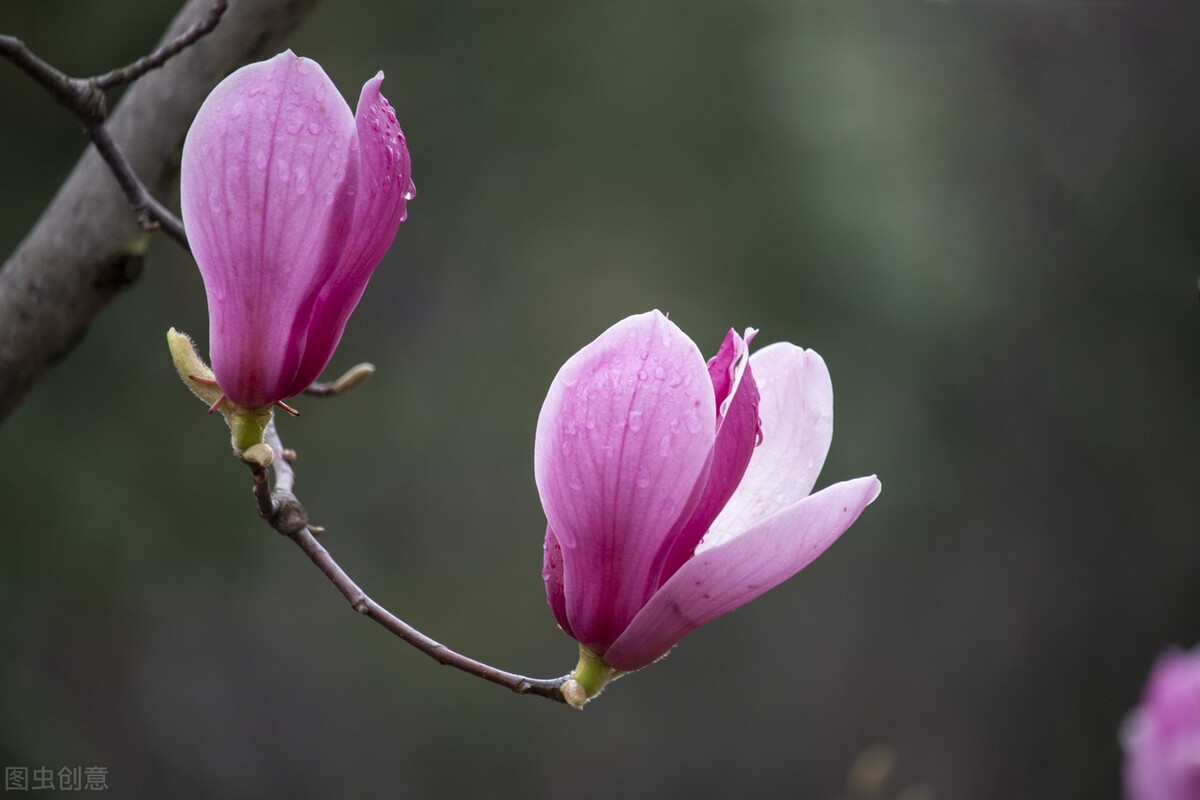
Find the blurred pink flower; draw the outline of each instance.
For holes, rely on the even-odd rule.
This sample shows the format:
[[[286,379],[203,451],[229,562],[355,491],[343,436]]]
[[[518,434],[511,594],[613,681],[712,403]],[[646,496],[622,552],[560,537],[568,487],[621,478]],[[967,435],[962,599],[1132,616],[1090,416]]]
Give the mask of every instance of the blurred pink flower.
[[[1164,653],[1154,665],[1140,706],[1133,711],[1123,729],[1126,797],[1130,800],[1200,800],[1200,646],[1186,653],[1176,649]]]
[[[543,575],[549,603],[561,628],[609,667],[620,672],[638,669],[661,657],[687,633],[757,597],[807,566],[839,537],[881,490],[874,475],[840,483],[810,495],[832,437],[832,390],[826,366],[816,353],[782,342],[747,357],[752,330],[744,338],[731,330],[708,366],[694,343],[664,315],[656,311],[622,320],[566,362],[554,380],[539,416],[535,447],[535,478],[548,521]]]
[[[325,368],[373,271],[389,247],[413,195],[408,151],[394,112],[380,92],[382,71],[364,84],[355,115],[319,65],[288,50],[267,61],[244,66],[222,81],[206,99],[187,135],[182,155],[181,200],[186,232],[206,287],[210,319],[210,353],[217,382],[225,397],[244,407],[266,406],[304,391]]]

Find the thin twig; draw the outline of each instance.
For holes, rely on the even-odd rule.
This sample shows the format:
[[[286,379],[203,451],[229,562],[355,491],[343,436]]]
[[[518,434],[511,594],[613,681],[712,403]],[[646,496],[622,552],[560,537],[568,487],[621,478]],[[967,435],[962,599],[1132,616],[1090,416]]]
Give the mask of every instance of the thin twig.
[[[315,382],[305,390],[305,394],[316,397],[325,398],[342,396],[352,391],[366,381],[375,371],[374,365],[365,362],[353,366],[334,381],[324,382]]]
[[[228,7],[228,0],[214,0],[213,6],[206,17],[193,25],[173,40],[161,46],[150,54],[137,60],[130,64],[95,77],[90,80],[100,89],[104,90],[133,81],[147,72],[160,67],[173,56],[214,30]]]
[[[307,395],[319,398],[326,398],[338,396],[339,393],[336,386],[336,381],[329,381],[325,382],[314,382],[303,392]]]
[[[102,125],[85,126],[85,131],[95,146],[97,151],[107,164],[130,202],[140,227],[144,230],[152,230],[159,227],[186,251],[191,252],[182,221],[154,197],[135,173],[127,160],[113,141],[106,128]]]
[[[139,226],[146,231],[160,228],[185,249],[189,249],[182,222],[151,194],[112,139],[104,125],[108,117],[105,90],[134,80],[151,70],[162,66],[169,59],[213,30],[228,7],[228,0],[216,0],[206,17],[148,55],[128,65],[89,79],[78,79],[67,75],[37,56],[17,37],[0,34],[0,53],[36,81],[61,105],[68,109],[82,124],[87,135],[116,178],[136,214]]]
[[[87,80],[72,78],[51,65],[33,53],[20,38],[0,33],[0,53],[37,82],[58,102],[87,125],[96,120],[103,121],[107,113],[103,93]]]
[[[505,687],[518,694],[531,694],[566,703],[560,688],[567,678],[535,679],[497,669],[448,648],[405,622],[368,596],[339,565],[325,547],[318,542],[308,521],[307,511],[293,493],[295,476],[291,463],[281,455],[284,449],[272,421],[267,430],[266,442],[277,455],[273,464],[276,474],[276,485],[273,491],[269,486],[268,468],[259,463],[246,461],[252,473],[254,494],[260,515],[278,532],[293,540],[348,601],[354,610],[372,620],[441,664],[450,666]]]

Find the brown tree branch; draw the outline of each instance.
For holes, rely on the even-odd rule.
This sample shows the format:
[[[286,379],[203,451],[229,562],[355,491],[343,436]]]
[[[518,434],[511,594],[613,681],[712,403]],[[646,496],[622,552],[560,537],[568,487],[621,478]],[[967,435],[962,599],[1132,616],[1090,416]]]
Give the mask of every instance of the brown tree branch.
[[[153,198],[172,189],[178,168],[178,151],[188,127],[211,88],[232,69],[276,49],[283,36],[295,27],[317,0],[238,0],[223,14],[223,23],[206,35],[215,13],[214,0],[189,0],[166,32],[158,49],[144,59],[91,80],[72,79],[39,59],[12,37],[0,37],[0,50],[70,108],[70,93],[90,95],[88,114],[100,133],[94,149],[89,147],[33,229],[0,269],[0,421],[11,412],[37,380],[76,344],[91,321],[115,294],[135,280],[143,268],[147,238],[129,209],[132,201],[145,221],[176,219]],[[102,89],[139,76],[105,123]],[[110,167],[101,155],[123,153],[126,170]],[[136,182],[145,192],[135,201],[127,192]]]
[[[372,599],[357,585],[318,541],[309,522],[307,510],[294,494],[295,473],[289,459],[282,456],[285,451],[272,421],[266,431],[266,442],[276,456],[272,462],[276,475],[276,487],[272,490],[269,485],[269,468],[252,457],[244,459],[252,474],[253,488],[259,513],[275,530],[294,541],[333,584],[354,609],[443,665],[447,665],[505,687],[518,694],[529,694],[567,703],[560,688],[567,678],[535,679],[497,669],[450,649],[411,626]]]

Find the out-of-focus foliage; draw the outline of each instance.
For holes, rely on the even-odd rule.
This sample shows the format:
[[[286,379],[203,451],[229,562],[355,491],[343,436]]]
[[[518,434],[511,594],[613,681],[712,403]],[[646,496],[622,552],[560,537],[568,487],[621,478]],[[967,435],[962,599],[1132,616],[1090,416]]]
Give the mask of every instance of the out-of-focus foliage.
[[[840,796],[863,751],[892,771],[882,797],[1115,799],[1119,789],[1118,727],[1160,648],[1200,641],[1200,442],[1197,274],[1200,261],[1196,11],[1143,2],[641,2],[490,4],[349,0],[321,6],[290,45],[321,62],[339,87],[357,86],[379,68],[409,139],[419,197],[349,327],[331,371],[371,359],[380,372],[365,388],[339,401],[297,400],[304,416],[280,425],[286,442],[300,451],[298,487],[335,555],[376,598],[443,641],[500,666],[548,677],[574,665],[574,644],[555,628],[539,582],[543,523],[532,478],[533,427],[543,395],[560,362],[621,316],[658,306],[713,352],[730,325],[816,348],[831,366],[837,406],[833,449],[820,484],[877,471],[885,491],[844,540],[796,580],[688,638],[665,662],[620,682],[581,714],[444,670],[352,614],[302,555],[255,518],[246,472],[227,455],[227,432],[177,384],[163,341],[170,325],[207,340],[203,293],[196,268],[165,240],[156,242],[150,269],[0,428],[0,493],[5,545],[0,567],[0,760],[6,765],[106,764],[114,797],[503,797]],[[11,252],[69,170],[83,142],[70,118],[12,68],[1,63],[0,250]],[[151,47],[173,10],[158,2],[5,3],[0,26],[74,74],[97,73]]]

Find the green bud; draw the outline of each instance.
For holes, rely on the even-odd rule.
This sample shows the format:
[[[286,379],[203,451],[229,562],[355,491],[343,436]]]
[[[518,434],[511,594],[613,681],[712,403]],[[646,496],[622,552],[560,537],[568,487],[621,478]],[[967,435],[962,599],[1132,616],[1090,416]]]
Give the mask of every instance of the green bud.
[[[374,365],[366,362],[355,365],[348,370],[334,382],[332,388],[335,395],[345,395],[366,381],[375,371]]]

